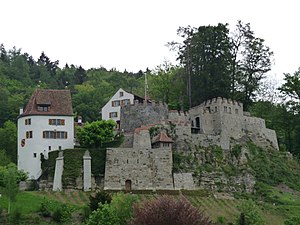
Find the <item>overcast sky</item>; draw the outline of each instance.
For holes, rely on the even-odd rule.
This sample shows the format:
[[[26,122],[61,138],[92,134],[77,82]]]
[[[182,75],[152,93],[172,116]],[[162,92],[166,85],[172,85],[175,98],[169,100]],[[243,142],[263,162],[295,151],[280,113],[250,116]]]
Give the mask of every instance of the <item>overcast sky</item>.
[[[215,25],[219,22],[230,24],[230,28],[234,28],[237,20],[241,20],[245,23],[249,22],[257,37],[263,38],[274,53],[274,64],[271,73],[278,78],[282,78],[285,72],[293,73],[300,65],[300,31],[299,27],[300,17],[298,0],[273,1],[269,0],[208,0],[113,0],[84,0],[0,0],[0,43],[3,43],[6,49],[10,49],[15,46],[30,54],[37,59],[43,50],[52,61],[59,60],[61,68],[65,63],[77,65],[82,65],[85,69],[102,66],[108,69],[113,68],[135,72],[139,70],[152,69],[166,60],[175,62],[175,52],[170,52],[165,45],[168,41],[179,40],[176,33],[177,27],[190,25],[196,27],[203,25]]]

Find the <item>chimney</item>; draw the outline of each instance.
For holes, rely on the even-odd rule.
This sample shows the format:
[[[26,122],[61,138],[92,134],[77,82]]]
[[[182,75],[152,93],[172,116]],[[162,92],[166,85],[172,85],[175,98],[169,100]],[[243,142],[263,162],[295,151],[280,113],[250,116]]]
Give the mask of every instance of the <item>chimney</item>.
[[[82,117],[80,116],[78,116],[78,122],[77,120],[78,124],[80,124],[81,126],[82,122]]]
[[[19,115],[23,114],[23,108],[20,108],[19,111]]]

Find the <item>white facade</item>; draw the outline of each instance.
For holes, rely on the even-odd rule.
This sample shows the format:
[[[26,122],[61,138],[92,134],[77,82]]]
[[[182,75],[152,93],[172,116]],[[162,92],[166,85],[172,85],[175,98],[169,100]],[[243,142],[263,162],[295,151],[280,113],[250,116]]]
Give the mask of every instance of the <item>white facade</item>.
[[[134,95],[125,91],[124,90],[120,88],[114,95],[106,104],[102,109],[102,119],[105,120],[111,119],[118,123],[120,120],[121,105],[133,104],[134,99]]]
[[[74,121],[73,116],[31,115],[28,115],[18,118],[18,168],[19,170],[23,169],[24,171],[29,173],[28,175],[29,179],[38,179],[42,173],[41,164],[41,154],[44,154],[45,158],[48,158],[48,152],[61,149],[61,150],[74,147]]]

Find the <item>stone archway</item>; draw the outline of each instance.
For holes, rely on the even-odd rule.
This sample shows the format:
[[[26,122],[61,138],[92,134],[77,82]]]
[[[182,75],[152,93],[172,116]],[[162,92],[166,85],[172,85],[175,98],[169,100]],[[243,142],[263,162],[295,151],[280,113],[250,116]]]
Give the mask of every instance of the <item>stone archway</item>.
[[[132,189],[132,181],[130,180],[126,180],[125,183],[125,190],[127,191],[131,191]]]

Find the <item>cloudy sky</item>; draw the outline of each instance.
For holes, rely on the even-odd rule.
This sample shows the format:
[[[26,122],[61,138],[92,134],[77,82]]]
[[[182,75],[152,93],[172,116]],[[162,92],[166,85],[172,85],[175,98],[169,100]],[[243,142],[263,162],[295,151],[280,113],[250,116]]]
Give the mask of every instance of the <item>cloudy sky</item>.
[[[241,20],[245,23],[249,22],[257,37],[263,38],[274,53],[274,63],[271,74],[280,79],[285,72],[293,73],[300,65],[300,31],[299,27],[300,17],[298,0],[273,1],[261,0],[212,0],[208,1],[198,0],[94,0],[0,0],[0,41],[8,50],[14,46],[30,54],[36,59],[43,50],[52,61],[59,60],[62,67],[65,63],[77,65],[82,65],[85,69],[102,66],[108,69],[115,68],[121,71],[125,69],[134,72],[148,68],[152,69],[166,60],[175,62],[176,53],[171,51],[164,45],[169,41],[178,40],[176,33],[177,27],[190,25],[196,27],[203,25],[215,25],[219,22],[230,24],[230,28],[234,28],[237,20]]]

